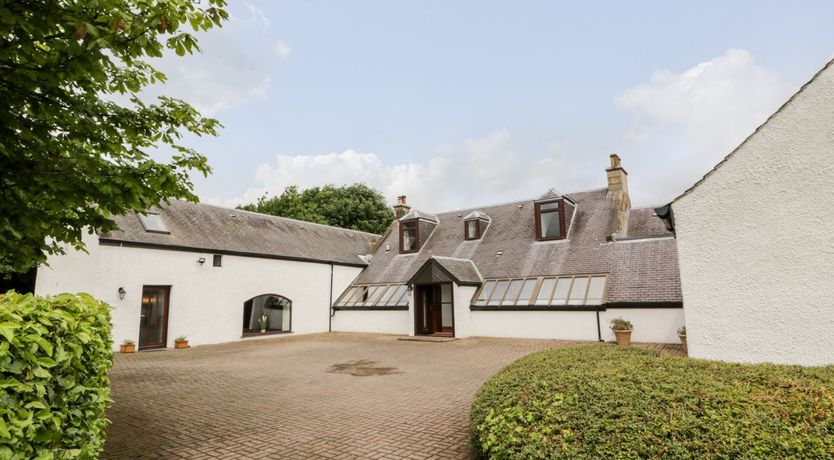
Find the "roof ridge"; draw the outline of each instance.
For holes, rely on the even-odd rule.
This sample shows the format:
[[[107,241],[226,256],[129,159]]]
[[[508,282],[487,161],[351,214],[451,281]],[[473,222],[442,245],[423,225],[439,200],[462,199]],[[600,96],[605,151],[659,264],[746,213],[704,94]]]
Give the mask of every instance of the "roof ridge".
[[[511,200],[503,202],[472,207],[456,209],[434,213],[437,215],[445,214],[462,213],[469,211],[483,210],[485,208],[494,208],[522,202],[535,201],[539,198],[528,198],[524,199]],[[608,189],[608,186],[584,190],[563,194],[562,196],[568,196],[587,193],[603,191]]]
[[[302,224],[306,224],[318,226],[339,231],[359,233],[380,238],[381,235],[376,234],[359,230],[349,229],[335,226],[281,216],[277,216],[238,208],[229,208],[224,206],[200,202],[196,203],[177,199],[176,201],[192,205],[196,205],[231,211],[245,213],[259,216],[275,220],[295,222]]]

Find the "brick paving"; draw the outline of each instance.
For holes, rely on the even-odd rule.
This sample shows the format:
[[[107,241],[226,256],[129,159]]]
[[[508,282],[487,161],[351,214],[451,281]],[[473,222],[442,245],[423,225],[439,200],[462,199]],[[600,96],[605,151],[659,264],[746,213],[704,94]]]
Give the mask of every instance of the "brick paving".
[[[439,343],[399,341],[396,336],[332,333],[196,347],[191,349],[117,355],[111,376],[113,405],[108,412],[111,424],[104,458],[272,459],[297,458],[333,459],[430,458],[469,458],[468,415],[472,398],[484,380],[510,362],[532,352],[571,344],[563,341],[475,338]],[[678,345],[633,344],[663,353],[682,354]]]

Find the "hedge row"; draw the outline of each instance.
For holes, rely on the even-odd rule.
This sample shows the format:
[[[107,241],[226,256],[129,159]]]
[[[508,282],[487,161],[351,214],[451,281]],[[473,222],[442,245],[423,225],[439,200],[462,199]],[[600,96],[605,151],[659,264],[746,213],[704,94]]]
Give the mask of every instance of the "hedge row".
[[[605,345],[591,345],[545,351],[520,359],[495,375],[479,390],[472,408],[470,428],[475,449],[481,457],[530,459],[541,458],[664,458],[687,459],[714,458],[834,458],[834,366],[821,368],[769,365],[741,365],[664,356],[643,350]]]
[[[50,297],[23,296],[10,291],[0,295],[0,401],[0,458],[30,458],[47,459],[96,458],[103,447],[107,422],[104,412],[110,402],[108,372],[112,366],[113,358],[110,334],[110,313],[107,305],[86,294],[76,295],[66,294]]]

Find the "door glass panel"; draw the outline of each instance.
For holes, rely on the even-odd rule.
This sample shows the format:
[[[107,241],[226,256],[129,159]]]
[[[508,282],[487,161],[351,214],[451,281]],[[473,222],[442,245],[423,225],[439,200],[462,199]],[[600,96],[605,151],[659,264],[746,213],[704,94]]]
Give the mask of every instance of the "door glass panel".
[[[167,288],[143,288],[140,318],[139,348],[159,346],[163,348],[166,344],[165,331],[165,324],[167,305]]]
[[[442,284],[441,287],[441,302],[446,303],[451,303],[452,301],[452,285],[450,284]]]
[[[452,317],[452,303],[442,303],[441,313],[442,317],[441,323],[443,328],[451,328],[453,324]]]
[[[500,305],[500,302],[503,298],[509,284],[509,280],[503,280],[498,282],[494,291],[490,299],[486,305]]]

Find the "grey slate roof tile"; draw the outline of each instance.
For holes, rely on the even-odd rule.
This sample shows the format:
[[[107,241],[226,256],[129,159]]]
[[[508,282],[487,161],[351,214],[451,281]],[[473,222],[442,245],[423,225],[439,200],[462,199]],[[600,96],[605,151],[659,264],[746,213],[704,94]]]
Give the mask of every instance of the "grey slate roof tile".
[[[380,236],[368,233],[240,210],[176,200],[158,209],[171,234],[152,233],[146,232],[137,214],[131,214],[114,218],[120,229],[101,235],[102,240],[133,244],[196,249],[208,252],[213,250],[269,257],[301,259],[361,266],[367,264],[359,257],[370,253],[374,242]]]
[[[392,248],[398,248],[399,231],[391,231],[377,248],[369,266],[357,277],[356,284],[405,283],[432,255],[471,260],[484,278],[608,273],[608,285],[605,302],[681,302],[681,295],[675,239],[669,238],[616,242],[607,241],[609,210],[612,205],[606,189],[564,195],[577,203],[567,240],[535,241],[534,200],[529,200],[494,206],[480,207],[437,214],[438,225],[420,252],[413,254],[400,254],[395,250],[385,253],[384,249],[386,242]],[[490,216],[492,222],[479,240],[464,240],[463,216],[476,209]],[[654,228],[665,229],[659,219],[656,225],[643,210],[635,210],[635,232],[647,237]]]

